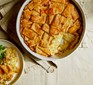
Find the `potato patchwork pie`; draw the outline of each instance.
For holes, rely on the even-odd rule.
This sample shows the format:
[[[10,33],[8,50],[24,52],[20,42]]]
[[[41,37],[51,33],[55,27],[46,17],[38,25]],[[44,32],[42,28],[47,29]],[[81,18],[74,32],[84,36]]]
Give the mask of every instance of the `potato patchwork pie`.
[[[24,41],[29,48],[33,51],[39,54],[45,56],[49,56],[47,57],[58,54],[60,52],[64,53],[67,50],[73,49],[78,42],[83,29],[82,24],[82,22],[80,14],[78,10],[74,5],[73,3],[68,0],[33,0],[27,5],[26,5],[24,9],[21,17],[20,26],[20,31],[22,38],[23,36]]]

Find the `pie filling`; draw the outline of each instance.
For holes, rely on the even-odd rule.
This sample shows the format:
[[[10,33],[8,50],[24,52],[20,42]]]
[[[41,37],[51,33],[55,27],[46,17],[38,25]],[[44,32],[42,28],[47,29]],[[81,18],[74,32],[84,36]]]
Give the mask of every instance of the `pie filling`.
[[[63,41],[63,35],[60,34],[53,37],[55,38],[53,39],[51,45],[48,46],[48,47],[50,51],[51,55],[56,55],[54,54],[58,53],[58,47],[62,44],[63,44],[64,39]]]
[[[21,18],[20,27],[20,32],[24,40],[24,41],[31,50],[41,55],[46,56],[50,56],[58,54],[59,52],[63,53],[67,50],[73,49],[78,42],[83,30],[82,22],[81,18],[82,19],[78,11],[78,10],[70,0],[33,0],[27,4],[23,11]]]

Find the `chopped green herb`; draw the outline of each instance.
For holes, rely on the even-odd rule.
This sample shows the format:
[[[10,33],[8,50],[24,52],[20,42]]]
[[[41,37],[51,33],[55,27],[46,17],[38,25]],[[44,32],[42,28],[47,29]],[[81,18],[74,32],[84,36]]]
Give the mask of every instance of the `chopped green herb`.
[[[4,57],[5,56],[5,52],[2,52],[0,55],[0,59],[1,61]]]
[[[5,54],[5,46],[1,45],[0,46],[0,61],[4,58]]]
[[[5,46],[1,45],[0,46],[0,50],[4,50],[5,48]]]

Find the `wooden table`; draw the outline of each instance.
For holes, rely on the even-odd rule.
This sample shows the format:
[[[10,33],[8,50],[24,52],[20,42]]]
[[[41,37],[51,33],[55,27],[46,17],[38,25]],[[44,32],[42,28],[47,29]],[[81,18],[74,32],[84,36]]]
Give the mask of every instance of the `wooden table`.
[[[55,72],[51,73],[47,73],[43,68],[38,65],[33,61],[27,57],[26,56],[24,57],[25,63],[25,67],[24,72],[22,76],[19,80],[15,85],[93,85],[93,8],[92,10],[93,6],[93,0],[81,0],[85,2],[79,3],[83,6],[84,12],[85,10],[87,24],[86,33],[82,42],[78,49],[74,52],[76,53],[71,54],[70,56],[60,60],[56,61],[55,61],[58,67],[56,71],[55,69]],[[8,38],[6,34],[1,30],[0,31],[0,38],[8,39],[6,38]]]

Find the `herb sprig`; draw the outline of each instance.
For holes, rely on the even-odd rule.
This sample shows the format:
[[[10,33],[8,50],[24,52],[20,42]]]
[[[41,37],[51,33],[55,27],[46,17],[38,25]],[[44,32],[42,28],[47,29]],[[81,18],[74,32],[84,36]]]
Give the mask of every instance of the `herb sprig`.
[[[1,45],[0,46],[0,61],[4,58],[5,54],[5,46]]]

